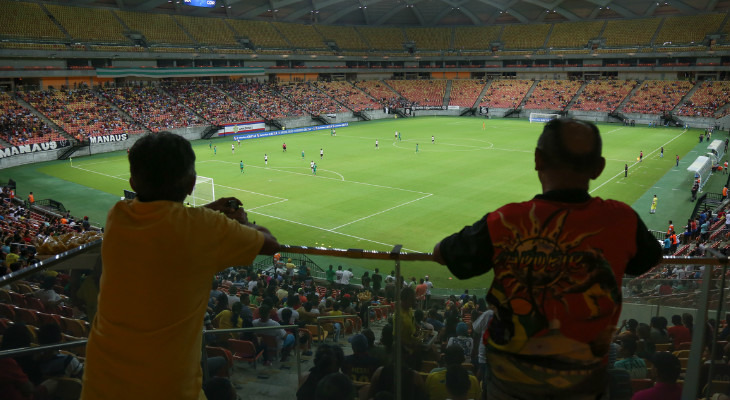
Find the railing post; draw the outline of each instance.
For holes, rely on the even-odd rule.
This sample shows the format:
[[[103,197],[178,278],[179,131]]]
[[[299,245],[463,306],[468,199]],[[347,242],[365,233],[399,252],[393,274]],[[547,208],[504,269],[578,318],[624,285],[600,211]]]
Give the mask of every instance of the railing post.
[[[395,245],[390,254],[391,258],[395,259],[395,292],[396,312],[394,318],[394,343],[396,347],[395,352],[395,373],[394,377],[395,381],[395,400],[402,400],[402,388],[403,384],[402,379],[402,371],[403,359],[401,334],[402,328],[401,323],[402,316],[400,310],[402,303],[400,296],[400,292],[402,289],[400,278],[400,252],[402,248],[402,245]]]

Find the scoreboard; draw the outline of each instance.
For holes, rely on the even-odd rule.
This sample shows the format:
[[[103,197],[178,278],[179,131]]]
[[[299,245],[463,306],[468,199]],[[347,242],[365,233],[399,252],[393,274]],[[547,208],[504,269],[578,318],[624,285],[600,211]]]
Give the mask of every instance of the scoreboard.
[[[184,4],[189,6],[202,7],[215,7],[216,3],[215,0],[184,0]]]

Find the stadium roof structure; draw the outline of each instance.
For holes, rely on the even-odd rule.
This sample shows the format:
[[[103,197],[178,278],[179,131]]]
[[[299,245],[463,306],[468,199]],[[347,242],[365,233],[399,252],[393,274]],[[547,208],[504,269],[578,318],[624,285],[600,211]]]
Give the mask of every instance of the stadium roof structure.
[[[627,19],[671,15],[693,15],[712,12],[725,12],[730,10],[730,0],[537,0],[207,0],[216,4],[209,8],[188,6],[189,0],[60,0],[60,4],[111,7],[134,11],[145,11],[200,16],[263,20],[300,23],[315,23],[329,25],[368,25],[423,26],[481,25],[573,21],[586,21],[598,19]]]

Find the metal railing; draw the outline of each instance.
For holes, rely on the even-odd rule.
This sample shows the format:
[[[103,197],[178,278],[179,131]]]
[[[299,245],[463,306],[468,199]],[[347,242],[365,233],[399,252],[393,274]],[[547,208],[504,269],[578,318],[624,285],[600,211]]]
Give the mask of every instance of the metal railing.
[[[700,257],[668,256],[663,259],[664,265],[701,265],[722,267],[722,274],[715,279],[712,274],[705,274],[702,285],[693,335],[696,339],[692,341],[690,356],[684,383],[684,390],[682,398],[693,398],[701,384],[699,381],[702,363],[703,343],[707,328],[709,296],[715,280],[721,279],[720,299],[724,297],[725,277],[729,261],[728,257],[708,249],[710,256]],[[401,275],[400,261],[432,261],[433,256],[429,253],[401,253],[401,246],[397,245],[389,252],[382,252],[359,249],[328,249],[324,248],[284,245],[281,250],[292,253],[321,255],[337,257],[380,260],[393,260],[397,282]],[[0,287],[49,268],[62,269],[73,266],[76,262],[67,262],[75,258],[100,249],[101,239],[60,254],[16,272],[0,277]],[[396,398],[401,398],[401,366],[403,362],[401,347],[401,328],[400,313],[395,311],[394,320],[395,376]],[[261,328],[246,328],[206,331],[204,332],[218,334],[223,333],[267,330],[272,328],[265,327]],[[6,356],[26,351],[40,351],[44,348],[14,350],[0,354]],[[275,329],[288,328],[297,329],[293,324],[274,328]],[[717,320],[723,320],[718,306]],[[68,343],[68,347],[79,346],[75,343]],[[390,308],[389,306],[371,306],[371,309],[377,307]],[[344,319],[345,315],[333,317]],[[716,340],[713,340],[712,346],[716,346]],[[299,357],[297,341],[297,357]],[[713,376],[711,369],[709,377]],[[59,348],[52,345],[50,348]]]

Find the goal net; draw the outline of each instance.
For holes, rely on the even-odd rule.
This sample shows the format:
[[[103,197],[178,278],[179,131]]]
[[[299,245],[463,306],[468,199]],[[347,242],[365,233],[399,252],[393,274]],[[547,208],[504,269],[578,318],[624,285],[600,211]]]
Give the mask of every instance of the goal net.
[[[699,189],[701,190],[702,188],[708,180],[712,172],[712,161],[709,157],[703,156],[699,156],[687,169],[692,175],[692,179],[700,178],[700,185]]]
[[[529,118],[529,122],[531,123],[535,122],[544,123],[548,122],[551,120],[559,118],[561,116],[558,114],[534,113],[530,113]]]
[[[214,189],[214,182],[213,178],[201,176],[197,176],[195,186],[191,195],[187,196],[185,200],[185,204],[189,204],[193,206],[198,206],[207,204],[212,202],[216,199]]]

